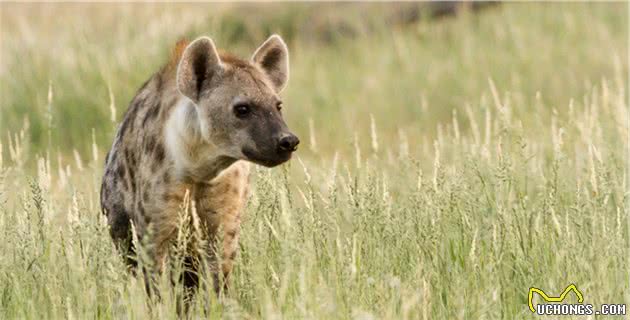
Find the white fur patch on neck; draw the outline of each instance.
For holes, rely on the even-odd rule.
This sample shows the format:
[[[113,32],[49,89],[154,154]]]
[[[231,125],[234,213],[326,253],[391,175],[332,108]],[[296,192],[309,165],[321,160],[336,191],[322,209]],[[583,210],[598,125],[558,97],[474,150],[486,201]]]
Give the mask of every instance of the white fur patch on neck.
[[[186,97],[182,97],[176,104],[167,121],[164,130],[166,150],[174,162],[176,175],[181,177],[195,171],[209,160],[215,157],[215,148],[202,137],[201,123],[194,103]]]

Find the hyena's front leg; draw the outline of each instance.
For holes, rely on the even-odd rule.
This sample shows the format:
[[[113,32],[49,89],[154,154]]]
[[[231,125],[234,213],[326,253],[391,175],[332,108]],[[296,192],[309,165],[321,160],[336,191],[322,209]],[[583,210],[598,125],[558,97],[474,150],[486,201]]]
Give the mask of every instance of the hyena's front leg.
[[[222,218],[222,224],[224,233],[223,236],[223,257],[222,261],[223,289],[227,292],[229,285],[229,279],[238,250],[238,243],[240,231],[240,211],[226,213]]]
[[[209,254],[211,261],[211,270],[213,274],[215,291],[220,295],[221,289],[227,290],[229,286],[229,279],[238,250],[241,216],[245,206],[247,195],[248,168],[246,164],[236,163],[211,182],[197,187],[197,202],[202,222],[213,227],[209,233]],[[219,243],[215,240],[220,237],[215,232],[222,230],[223,243]],[[220,254],[221,262],[220,269],[217,261]],[[223,286],[220,285],[220,275],[222,275]]]
[[[175,242],[180,224],[181,210],[185,209],[186,194],[190,192],[190,188],[183,184],[176,184],[159,190],[155,190],[154,198],[144,203],[142,211],[147,219],[138,235],[140,241],[146,241],[146,251],[151,263],[145,267],[145,280],[150,291],[157,291],[156,276],[160,275],[164,272],[170,250]],[[184,261],[185,265],[189,261]]]
[[[148,227],[149,231],[144,236],[145,232],[139,234],[139,240],[143,242],[146,241],[146,252],[150,260],[148,265],[143,265],[143,271],[146,289],[150,297],[154,295],[159,299],[158,281],[158,276],[162,274],[166,265],[166,261],[172,241],[176,234],[177,228],[176,222],[169,218],[172,214],[176,215],[176,212],[169,210],[164,210],[155,214],[152,222]]]
[[[227,291],[229,284],[229,277],[234,264],[238,249],[238,241],[240,229],[240,211],[235,215],[231,212],[220,213],[216,212],[208,212],[212,216],[213,223],[206,228],[208,236],[207,249],[207,261],[208,267],[213,279],[213,287],[217,295],[220,295],[222,290]],[[219,242],[218,230],[222,230],[222,243]],[[217,227],[221,224],[221,228]]]
[[[200,215],[202,222],[206,227],[208,237],[207,248],[208,266],[213,278],[213,286],[216,293],[220,296],[222,289],[226,290],[228,287],[229,276],[232,269],[237,252],[240,227],[240,210],[232,206],[222,206],[212,210],[204,210]],[[217,199],[225,197],[215,194],[206,197],[205,201],[201,201],[200,206],[204,207],[210,202],[217,204]],[[218,240],[222,237],[222,243]]]

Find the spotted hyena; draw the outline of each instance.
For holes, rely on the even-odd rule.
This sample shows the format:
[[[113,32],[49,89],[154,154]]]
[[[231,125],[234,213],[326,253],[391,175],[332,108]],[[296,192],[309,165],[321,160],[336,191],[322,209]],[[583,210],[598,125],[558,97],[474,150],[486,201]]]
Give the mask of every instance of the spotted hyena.
[[[101,193],[101,208],[107,217],[113,239],[124,252],[132,252],[132,223],[139,238],[148,240],[147,250],[160,271],[168,255],[168,250],[177,235],[182,203],[186,197],[193,200],[202,230],[209,241],[203,250],[209,258],[214,280],[214,289],[219,292],[220,269],[226,285],[236,254],[242,213],[247,199],[250,162],[268,167],[276,166],[290,159],[299,142],[298,138],[289,131],[282,117],[282,102],[279,94],[287,83],[289,71],[287,46],[279,36],[273,35],[260,46],[248,61],[218,52],[211,38],[202,37],[190,42],[180,41],[170,61],[144,84],[132,101],[117,132],[111,149],[107,155]],[[184,277],[184,284],[193,286],[197,284],[196,272],[189,272]],[[217,264],[217,253],[222,255],[220,268]],[[223,238],[223,244],[216,243],[217,238]],[[222,237],[217,236],[220,229],[223,233]],[[189,266],[195,270],[196,262]]]

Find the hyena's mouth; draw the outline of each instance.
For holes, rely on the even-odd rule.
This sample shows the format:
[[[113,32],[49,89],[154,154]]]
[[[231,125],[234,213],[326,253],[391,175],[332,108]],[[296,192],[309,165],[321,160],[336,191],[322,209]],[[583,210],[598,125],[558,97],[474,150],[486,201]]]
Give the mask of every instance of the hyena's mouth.
[[[292,152],[280,153],[275,153],[271,156],[262,155],[250,149],[244,148],[242,150],[243,155],[247,158],[244,160],[247,160],[260,165],[267,167],[274,167],[283,163],[291,159]]]

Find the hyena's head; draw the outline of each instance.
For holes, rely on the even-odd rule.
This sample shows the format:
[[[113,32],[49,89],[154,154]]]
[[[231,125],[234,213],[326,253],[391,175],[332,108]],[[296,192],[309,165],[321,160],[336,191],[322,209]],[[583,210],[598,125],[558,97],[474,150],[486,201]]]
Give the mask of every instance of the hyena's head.
[[[279,36],[273,35],[256,50],[249,61],[218,53],[212,40],[206,37],[199,38],[188,45],[182,55],[177,70],[177,84],[179,91],[195,104],[201,133],[206,142],[213,145],[222,155],[237,159],[247,160],[269,167],[278,165],[290,159],[292,153],[296,150],[299,140],[288,128],[282,116],[282,101],[279,94],[287,83],[289,72],[287,46]]]

